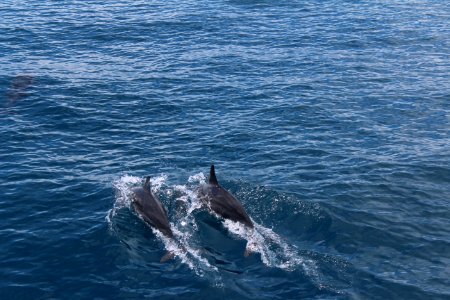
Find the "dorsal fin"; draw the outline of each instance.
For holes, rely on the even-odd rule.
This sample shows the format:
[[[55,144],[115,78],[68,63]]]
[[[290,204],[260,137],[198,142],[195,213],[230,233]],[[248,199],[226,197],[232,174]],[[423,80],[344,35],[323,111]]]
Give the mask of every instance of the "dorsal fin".
[[[214,165],[211,165],[210,173],[209,184],[213,184],[218,185],[218,182],[216,177]]]
[[[146,190],[150,191],[151,186],[150,181],[150,176],[147,176],[146,179],[144,186],[144,190]]]

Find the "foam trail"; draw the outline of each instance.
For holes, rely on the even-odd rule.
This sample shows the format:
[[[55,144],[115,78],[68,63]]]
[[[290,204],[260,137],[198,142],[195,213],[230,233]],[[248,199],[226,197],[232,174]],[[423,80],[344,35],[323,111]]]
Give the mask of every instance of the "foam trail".
[[[237,222],[229,220],[223,220],[224,226],[233,234],[243,239],[247,240],[247,244],[246,249],[250,252],[260,253],[262,261],[266,266],[280,268],[287,271],[295,271],[299,266],[303,268],[306,273],[312,277],[316,277],[316,267],[313,261],[304,258],[299,255],[296,247],[290,245],[274,232],[270,229],[263,226],[253,221],[255,227],[253,230]]]

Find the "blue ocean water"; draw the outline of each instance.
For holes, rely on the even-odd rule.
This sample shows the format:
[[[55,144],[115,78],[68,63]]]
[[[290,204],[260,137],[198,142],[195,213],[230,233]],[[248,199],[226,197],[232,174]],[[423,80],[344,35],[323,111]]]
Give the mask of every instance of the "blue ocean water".
[[[0,299],[363,299],[450,299],[450,4],[446,1],[348,1],[194,0],[27,1],[8,0],[0,2]],[[130,188],[141,185],[146,175],[151,175],[153,189],[167,208],[178,242],[187,249],[168,262],[159,263],[161,256],[177,247],[150,229],[130,208]],[[240,226],[213,216],[200,206],[194,189],[207,179],[210,164],[215,163],[219,181],[240,200],[257,227],[251,235]],[[248,242],[254,244],[257,252],[246,258],[242,254]]]

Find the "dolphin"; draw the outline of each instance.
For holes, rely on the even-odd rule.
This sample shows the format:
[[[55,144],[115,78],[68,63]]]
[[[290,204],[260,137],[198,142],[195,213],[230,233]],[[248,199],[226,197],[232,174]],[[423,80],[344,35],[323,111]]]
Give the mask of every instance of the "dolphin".
[[[144,221],[152,227],[158,230],[165,236],[171,239],[175,238],[174,237],[173,233],[168,220],[167,212],[165,208],[157,197],[157,196],[152,193],[150,183],[150,176],[148,176],[143,187],[134,189],[132,196],[132,204],[136,212],[141,216]],[[174,252],[169,251],[161,258],[160,262],[164,262],[174,257]]]
[[[133,192],[132,204],[135,210],[143,219],[147,223],[152,227],[158,230],[162,233],[169,238],[173,238],[173,233],[170,226],[168,219],[167,212],[165,208],[157,197],[151,191],[150,180],[150,176],[148,176],[143,187],[134,189]]]
[[[241,203],[229,192],[221,186],[219,184],[216,177],[214,165],[211,165],[209,183],[204,185],[200,187],[199,191],[199,195],[202,202],[206,204],[212,211],[224,218],[227,219],[244,224],[247,227],[253,229],[254,225]]]

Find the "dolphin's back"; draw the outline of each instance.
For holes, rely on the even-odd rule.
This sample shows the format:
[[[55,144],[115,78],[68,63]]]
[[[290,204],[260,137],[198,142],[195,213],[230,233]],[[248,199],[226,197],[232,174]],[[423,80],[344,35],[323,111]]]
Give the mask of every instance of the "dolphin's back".
[[[157,197],[153,195],[149,189],[138,188],[133,191],[133,205],[135,209],[138,213],[148,224],[162,232],[165,236],[172,238],[173,234],[168,219],[166,210]]]
[[[202,189],[202,198],[206,200],[209,204],[210,208],[216,213],[226,219],[229,219],[233,221],[242,223],[250,228],[254,227],[253,223],[250,218],[247,214],[244,208],[238,200],[230,193],[219,185],[211,184],[206,184]]]

